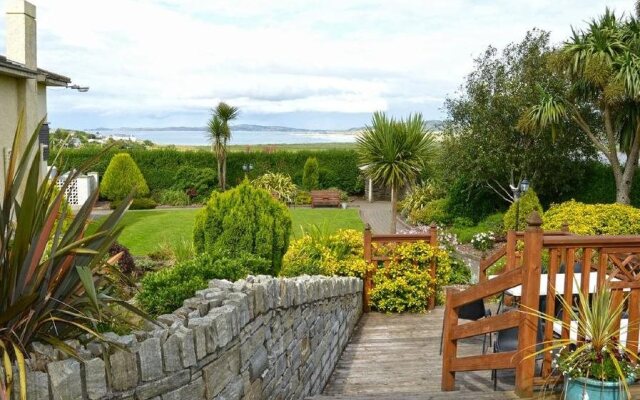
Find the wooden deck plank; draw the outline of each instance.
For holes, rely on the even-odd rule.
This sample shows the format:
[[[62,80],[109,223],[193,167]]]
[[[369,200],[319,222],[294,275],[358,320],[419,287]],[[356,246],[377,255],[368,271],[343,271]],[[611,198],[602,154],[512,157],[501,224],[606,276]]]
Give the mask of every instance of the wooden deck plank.
[[[441,369],[442,361],[439,352],[443,313],[443,309],[439,307],[429,313],[421,314],[391,314],[369,313],[363,316],[347,347],[344,351],[323,393],[324,398],[367,398],[367,396],[390,396],[387,398],[458,398],[461,392],[442,393],[440,389]],[[456,378],[456,388],[463,392],[483,392],[490,398],[513,398],[513,393],[502,391],[494,392],[490,371],[458,372]],[[460,341],[459,355],[463,356],[482,355],[483,335],[469,339]],[[506,376],[507,389],[511,390],[513,383],[513,375],[506,372],[500,374]],[[500,389],[504,386],[501,381]]]
[[[439,307],[427,314],[388,314],[370,313],[363,315],[348,345],[344,351],[322,395],[310,397],[309,400],[399,400],[435,400],[458,399],[462,400],[507,399],[517,399],[513,391],[515,378],[512,370],[499,371],[498,391],[493,390],[490,371],[460,372],[456,374],[456,392],[441,392],[440,388],[442,359],[439,353],[439,347],[442,325],[443,309]],[[483,336],[467,339],[461,340],[458,349],[459,356],[481,355]],[[632,388],[632,399],[640,399],[640,387],[635,384]],[[559,398],[548,392],[536,392],[533,397]]]

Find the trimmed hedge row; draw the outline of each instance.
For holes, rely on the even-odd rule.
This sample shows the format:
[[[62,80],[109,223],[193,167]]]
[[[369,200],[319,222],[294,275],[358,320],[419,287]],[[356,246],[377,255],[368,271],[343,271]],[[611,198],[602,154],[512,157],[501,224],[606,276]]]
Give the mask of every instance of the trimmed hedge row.
[[[227,154],[227,183],[232,186],[238,185],[244,179],[243,164],[251,163],[254,167],[249,178],[254,178],[268,172],[278,172],[290,175],[297,185],[302,185],[303,166],[309,157],[316,157],[320,166],[320,188],[336,187],[351,194],[363,193],[364,187],[357,164],[357,156],[354,150],[330,149],[332,150],[291,152],[287,151],[263,152],[232,152]],[[215,156],[209,151],[180,151],[171,149],[137,150],[119,150],[113,149],[105,153],[91,169],[103,175],[112,157],[119,152],[128,152],[138,165],[152,191],[173,188],[176,172],[181,165],[188,165],[198,168],[216,168]],[[61,171],[80,167],[88,160],[96,157],[101,150],[91,148],[81,149],[64,149],[55,164]]]

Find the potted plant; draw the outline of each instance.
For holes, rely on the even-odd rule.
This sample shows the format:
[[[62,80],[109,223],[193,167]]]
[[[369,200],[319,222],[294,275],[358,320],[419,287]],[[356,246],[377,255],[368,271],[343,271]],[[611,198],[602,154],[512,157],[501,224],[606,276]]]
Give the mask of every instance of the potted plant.
[[[340,191],[340,195],[341,205],[342,209],[347,209],[348,205],[348,199],[349,201],[348,194],[344,191]]]
[[[628,349],[619,339],[620,331],[617,326],[621,319],[626,299],[618,305],[614,306],[610,289],[605,285],[590,299],[578,290],[579,303],[575,308],[562,297],[558,297],[564,312],[569,314],[569,320],[574,323],[564,324],[560,318],[536,311],[530,311],[549,323],[559,324],[577,333],[576,337],[565,339],[555,339],[543,343],[541,349],[531,356],[536,356],[551,350],[554,354],[552,368],[563,375],[564,381],[562,398],[569,400],[626,400],[629,396],[629,386],[638,375],[638,355]]]

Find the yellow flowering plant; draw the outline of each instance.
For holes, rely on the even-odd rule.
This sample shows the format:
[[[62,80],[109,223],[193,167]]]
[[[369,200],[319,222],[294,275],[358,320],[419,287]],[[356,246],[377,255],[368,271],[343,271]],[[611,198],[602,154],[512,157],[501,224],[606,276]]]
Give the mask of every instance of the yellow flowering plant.
[[[379,268],[373,277],[374,287],[371,292],[371,300],[373,308],[385,312],[420,312],[426,309],[429,297],[435,292],[441,295],[441,287],[448,283],[451,275],[451,261],[447,252],[440,248],[435,248],[423,241],[396,245],[391,254],[391,260],[386,267]],[[435,259],[437,265],[435,282],[430,273],[431,263]]]

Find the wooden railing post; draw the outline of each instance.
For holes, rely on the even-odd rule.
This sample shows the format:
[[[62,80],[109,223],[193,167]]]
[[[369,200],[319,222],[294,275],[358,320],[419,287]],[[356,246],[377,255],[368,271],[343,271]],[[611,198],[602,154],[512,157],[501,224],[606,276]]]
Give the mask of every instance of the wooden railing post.
[[[516,250],[517,242],[516,233],[514,230],[510,230],[507,232],[506,255],[506,263],[505,270],[508,271],[516,267]]]
[[[429,230],[430,235],[429,240],[430,246],[435,249],[438,247],[437,226],[434,221],[432,222]],[[430,270],[430,274],[433,282],[435,283],[437,278],[437,261],[435,256],[431,261]],[[438,287],[435,285],[434,291],[429,300],[429,306],[428,306],[430,310],[435,308]]]
[[[538,213],[533,211],[527,219],[527,226],[524,236],[524,248],[522,274],[521,316],[518,333],[518,358],[516,368],[516,393],[522,397],[531,397],[533,393],[533,385],[535,369],[535,359],[532,355],[535,351],[537,339],[538,319],[534,312],[539,309],[540,280],[541,276],[541,260],[543,244],[543,238],[542,221]]]
[[[365,272],[364,280],[363,285],[363,312],[371,312],[370,299],[370,293],[372,286],[372,272],[370,266],[372,259],[372,234],[370,225],[366,224],[363,236],[364,236],[364,258],[367,265]]]
[[[458,323],[458,315],[453,306],[452,298],[455,291],[451,289],[447,289],[446,296],[443,324],[443,335],[442,370],[441,391],[451,391],[455,389],[455,372],[451,370],[453,361],[457,356],[457,340],[451,338],[453,330]]]

